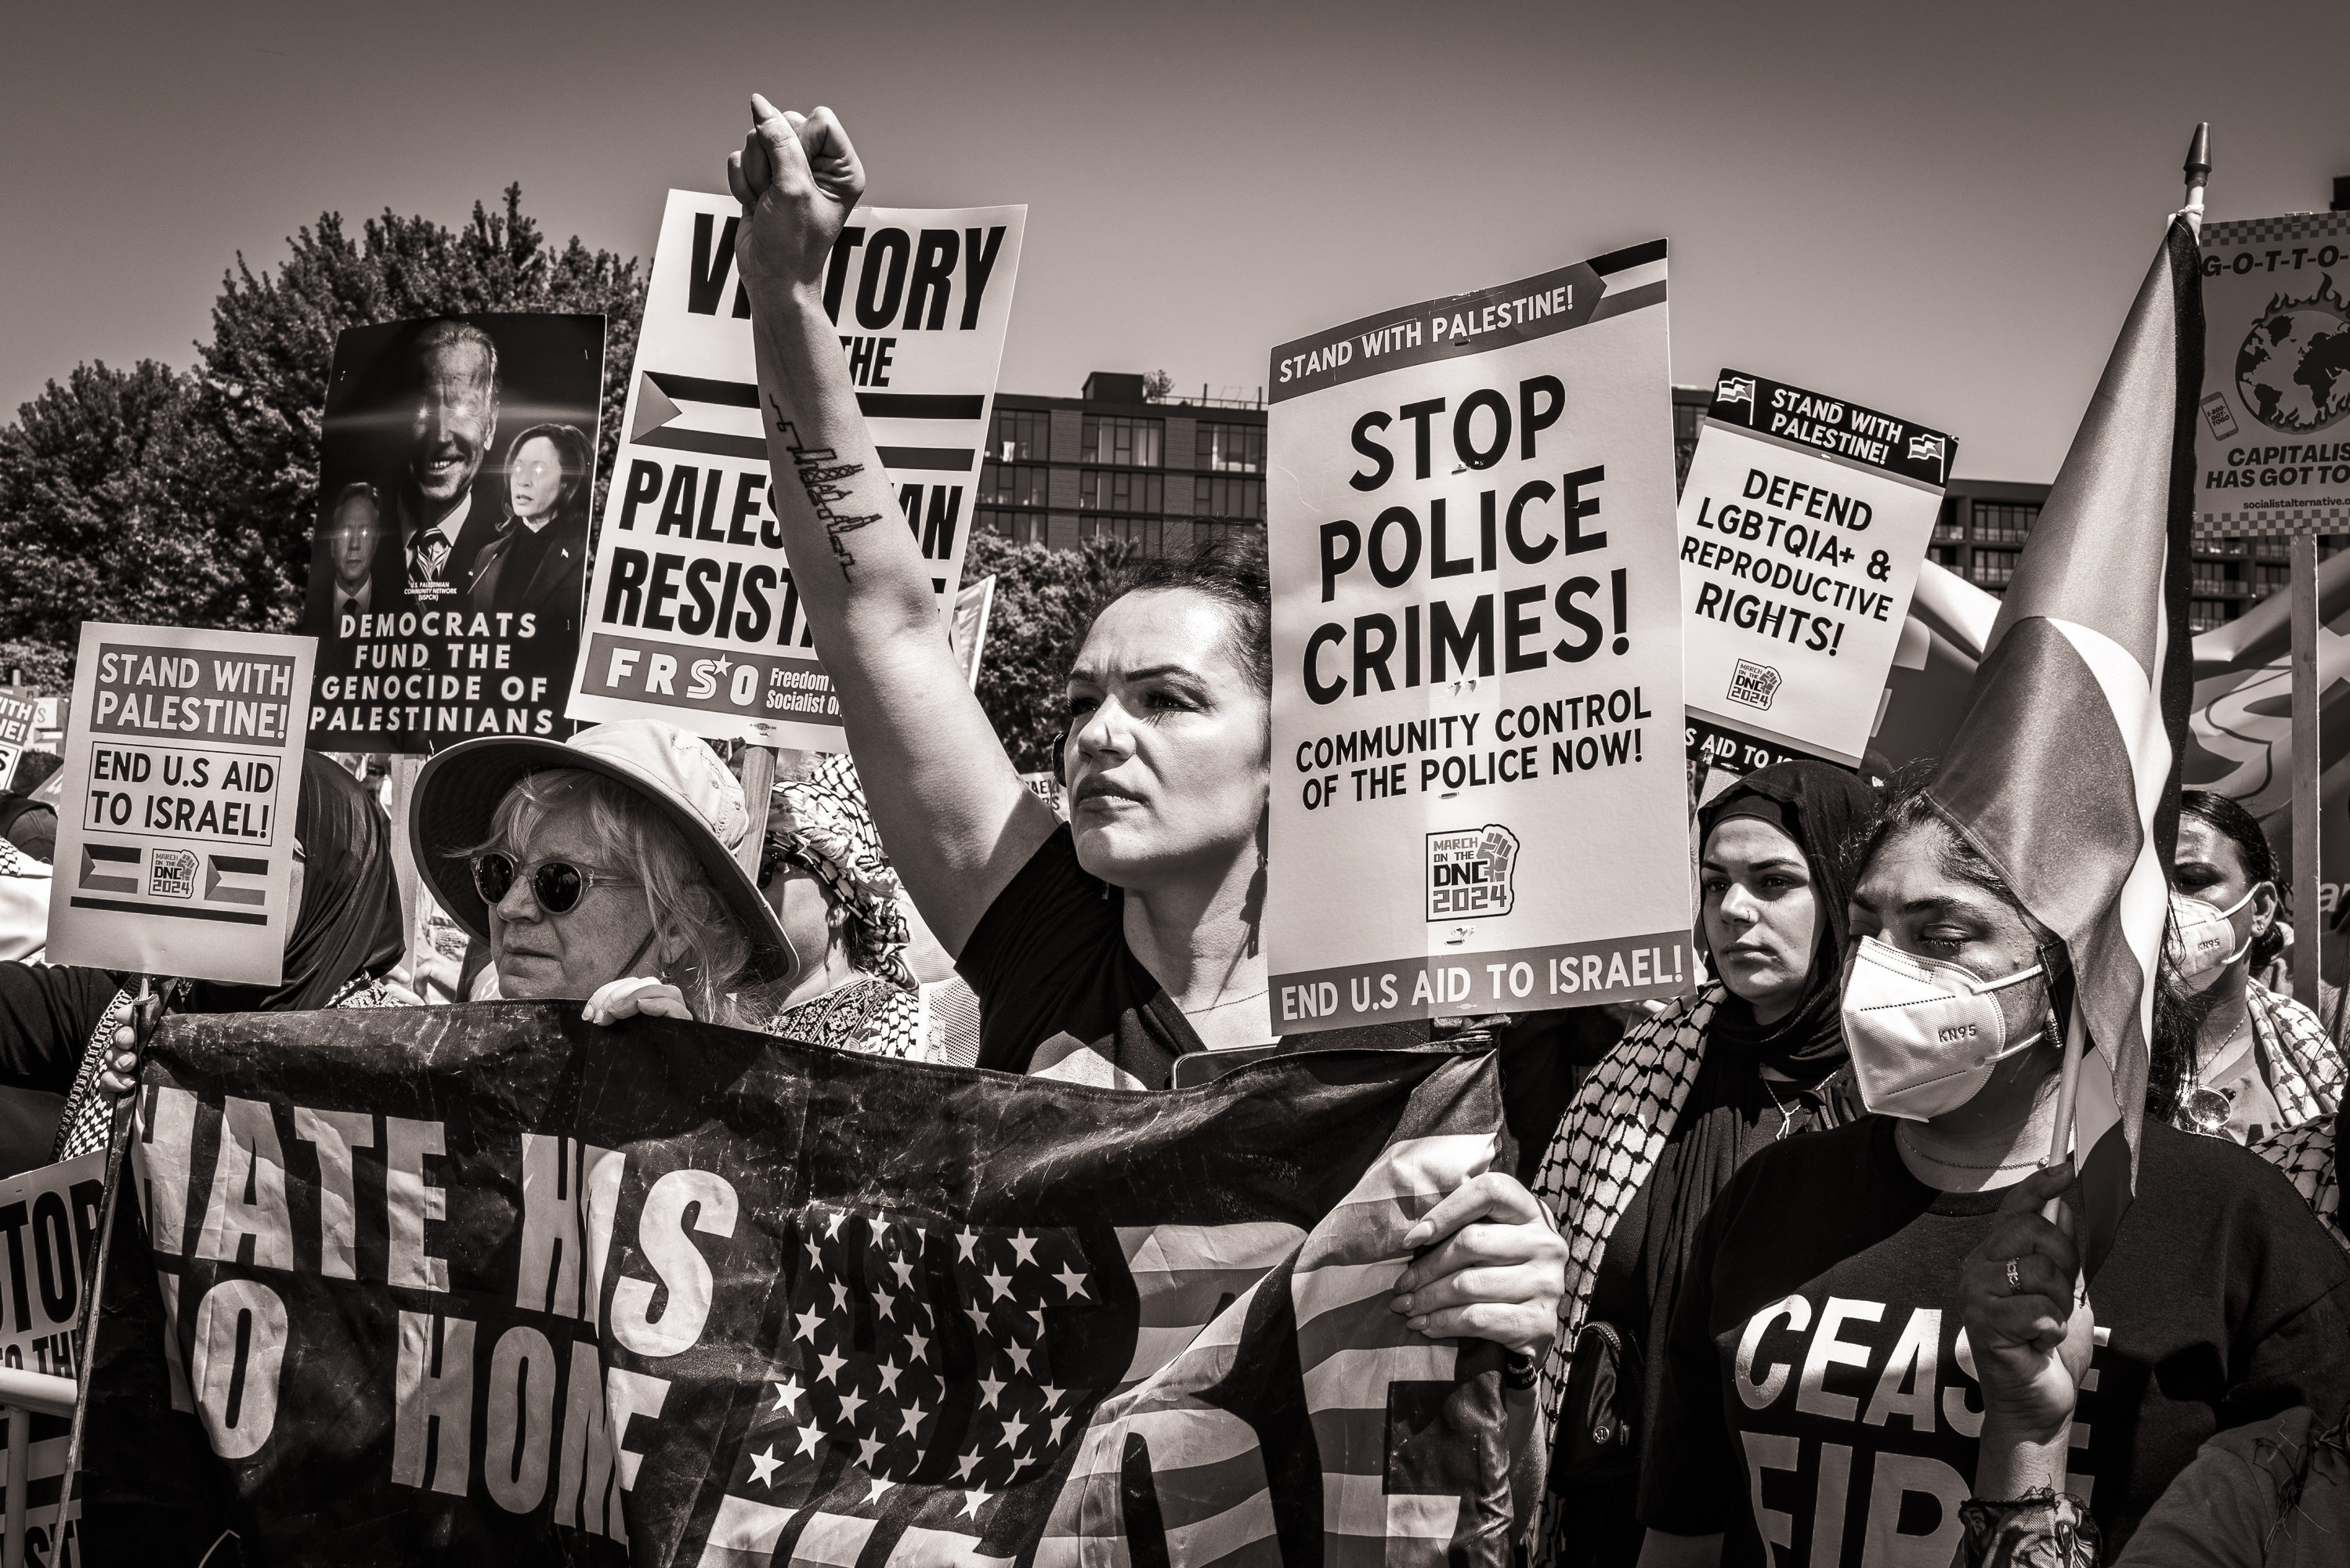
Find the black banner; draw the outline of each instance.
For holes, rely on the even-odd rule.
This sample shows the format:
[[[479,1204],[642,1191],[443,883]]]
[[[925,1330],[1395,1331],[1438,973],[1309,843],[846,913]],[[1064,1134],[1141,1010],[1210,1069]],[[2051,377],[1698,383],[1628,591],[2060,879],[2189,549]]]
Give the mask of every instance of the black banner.
[[[1313,1053],[1254,1063],[1204,1088],[1139,1095],[806,1048],[761,1035],[651,1020],[597,1030],[563,1004],[504,1003],[460,1008],[172,1019],[157,1036],[140,1096],[132,1188],[109,1280],[88,1513],[128,1519],[212,1489],[253,1561],[611,1562],[860,1565],[1105,1561],[1501,1562],[1510,1529],[1497,1347],[1414,1336],[1388,1305],[1407,1230],[1446,1191],[1495,1160],[1501,1106],[1491,1054],[1437,1050]],[[169,1462],[174,1408],[200,1421],[213,1453]]]

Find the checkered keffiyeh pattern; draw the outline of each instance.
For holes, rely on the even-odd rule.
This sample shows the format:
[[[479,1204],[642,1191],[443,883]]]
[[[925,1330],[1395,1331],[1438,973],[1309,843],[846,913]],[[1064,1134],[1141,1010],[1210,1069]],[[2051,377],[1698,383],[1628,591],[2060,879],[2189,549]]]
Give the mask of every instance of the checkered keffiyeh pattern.
[[[2201,244],[2207,250],[2233,245],[2350,235],[2350,218],[2335,213],[2304,213],[2275,218],[2205,223],[2200,232]]]
[[[2246,1002],[2255,1037],[2272,1075],[2271,1088],[2289,1129],[2338,1111],[2345,1072],[2342,1057],[2314,1011],[2252,981],[2247,984]]]
[[[98,1081],[111,1050],[112,1035],[130,1015],[136,1000],[129,991],[118,990],[87,1042],[78,1072],[67,1096],[51,1156],[51,1164],[107,1149],[111,1129],[113,1101],[99,1089]]]
[[[918,985],[901,955],[911,935],[899,902],[899,880],[880,842],[852,761],[843,753],[827,756],[803,778],[777,782],[773,790],[769,836],[793,861],[820,879],[832,898],[848,910],[862,937],[859,965],[910,993]]]
[[[1539,1369],[1539,1402],[1546,1433],[1555,1430],[1567,1383],[1572,1347],[1587,1315],[1599,1269],[1614,1229],[1652,1172],[1681,1115],[1703,1059],[1705,1033],[1725,991],[1715,981],[1634,1027],[1586,1079],[1546,1153],[1534,1184],[1535,1194],[1554,1210],[1570,1250],[1559,1331]],[[1537,1528],[1534,1543],[1537,1563],[1556,1559],[1553,1531],[1561,1521],[1546,1519]]]
[[[2293,1186],[2335,1241],[2350,1251],[2350,1235],[2344,1231],[2340,1209],[2341,1191],[2335,1153],[2335,1122],[2328,1116],[2277,1134],[2252,1146],[2253,1152],[2278,1168]]]

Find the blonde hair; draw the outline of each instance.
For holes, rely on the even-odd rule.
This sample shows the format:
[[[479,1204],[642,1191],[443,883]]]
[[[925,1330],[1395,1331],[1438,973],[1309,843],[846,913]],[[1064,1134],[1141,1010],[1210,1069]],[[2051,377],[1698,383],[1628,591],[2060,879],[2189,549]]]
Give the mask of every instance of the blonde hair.
[[[596,867],[636,879],[659,948],[681,943],[683,950],[662,977],[681,988],[696,1020],[740,1026],[743,1014],[735,1000],[753,956],[752,938],[723,902],[680,830],[629,786],[600,774],[567,767],[530,774],[510,788],[494,811],[489,840],[463,852],[468,857],[497,848],[520,859],[524,847],[549,817],[575,816],[584,821],[595,848]]]

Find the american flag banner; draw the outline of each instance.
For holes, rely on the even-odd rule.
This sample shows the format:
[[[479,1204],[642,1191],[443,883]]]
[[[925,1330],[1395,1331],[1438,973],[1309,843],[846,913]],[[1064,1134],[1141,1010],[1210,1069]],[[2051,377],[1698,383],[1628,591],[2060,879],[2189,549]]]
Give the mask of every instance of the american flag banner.
[[[1201,1089],[1134,1095],[822,1050],[727,1030],[646,1019],[599,1031],[557,1003],[172,1020],[150,1055],[132,1164],[138,1231],[118,1239],[90,1421],[88,1516],[151,1519],[211,1487],[250,1562],[489,1556],[502,1562],[1129,1568],[1129,1564],[1476,1563],[1506,1557],[1511,1515],[1498,1347],[1415,1336],[1388,1304],[1416,1220],[1499,1155],[1499,1081],[1489,1054],[1439,1049],[1309,1053],[1257,1062]]]
[[[1970,691],[1967,714],[1929,789],[1933,800],[1998,871],[2032,915],[2062,940],[2071,964],[2070,998],[2092,1046],[2082,1061],[2074,1147],[2084,1196],[2083,1262],[2093,1275],[2134,1192],[2158,964],[2168,919],[2168,871],[2176,846],[2178,788],[2192,686],[2189,619],[2196,404],[2201,388],[2203,327],[2197,239],[2179,216],[2144,281],[2005,597]]]

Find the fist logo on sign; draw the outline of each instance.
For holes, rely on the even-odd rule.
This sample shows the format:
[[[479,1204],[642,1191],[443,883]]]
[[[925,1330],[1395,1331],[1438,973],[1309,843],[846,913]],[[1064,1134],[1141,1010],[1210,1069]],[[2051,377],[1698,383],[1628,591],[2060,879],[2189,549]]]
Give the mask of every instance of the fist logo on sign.
[[[1776,669],[1741,659],[1736,663],[1727,695],[1729,700],[1760,710],[1769,710],[1783,678]]]
[[[193,852],[182,849],[159,848],[151,853],[148,894],[151,897],[192,899],[195,895],[198,857]]]
[[[1471,915],[1508,915],[1514,905],[1514,867],[1521,846],[1517,836],[1504,826],[1489,824],[1481,828],[1428,834],[1428,919],[1430,923]]]

